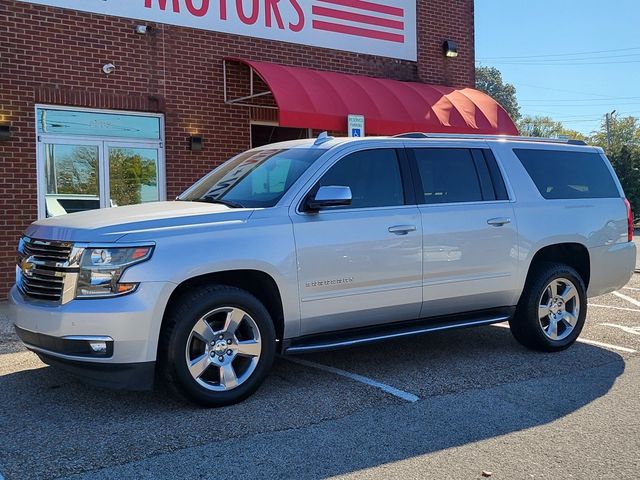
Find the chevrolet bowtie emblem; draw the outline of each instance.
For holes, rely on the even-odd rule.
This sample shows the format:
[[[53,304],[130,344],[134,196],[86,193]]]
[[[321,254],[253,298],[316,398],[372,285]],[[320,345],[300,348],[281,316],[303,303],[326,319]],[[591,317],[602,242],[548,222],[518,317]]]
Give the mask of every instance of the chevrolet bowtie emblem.
[[[35,268],[35,264],[26,259],[27,258],[23,259],[20,266],[23,273],[24,274],[31,277],[33,269]]]

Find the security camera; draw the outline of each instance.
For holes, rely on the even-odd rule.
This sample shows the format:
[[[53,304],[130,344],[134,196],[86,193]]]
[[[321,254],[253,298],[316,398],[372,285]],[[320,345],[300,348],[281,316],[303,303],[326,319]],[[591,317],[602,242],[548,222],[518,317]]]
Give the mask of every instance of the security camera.
[[[106,63],[108,64],[103,65],[102,69],[104,73],[108,75],[115,72],[116,71],[116,67],[115,65],[111,63]]]

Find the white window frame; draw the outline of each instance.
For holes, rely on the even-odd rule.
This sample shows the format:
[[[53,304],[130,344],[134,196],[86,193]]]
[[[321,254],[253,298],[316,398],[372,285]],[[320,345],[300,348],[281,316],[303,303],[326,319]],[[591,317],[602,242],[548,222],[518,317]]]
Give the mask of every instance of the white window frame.
[[[35,104],[35,123],[37,139],[36,150],[37,199],[38,219],[46,218],[46,210],[45,145],[54,143],[79,145],[98,146],[99,160],[98,172],[99,178],[99,195],[101,208],[109,208],[109,167],[107,154],[109,146],[125,146],[154,149],[158,150],[158,163],[157,167],[159,200],[163,201],[167,199],[166,188],[166,171],[164,142],[165,132],[165,123],[164,114],[156,113],[77,107],[70,107],[62,105]],[[49,134],[38,134],[38,109],[49,109],[123,115],[139,116],[159,118],[160,138],[156,140],[120,137]]]

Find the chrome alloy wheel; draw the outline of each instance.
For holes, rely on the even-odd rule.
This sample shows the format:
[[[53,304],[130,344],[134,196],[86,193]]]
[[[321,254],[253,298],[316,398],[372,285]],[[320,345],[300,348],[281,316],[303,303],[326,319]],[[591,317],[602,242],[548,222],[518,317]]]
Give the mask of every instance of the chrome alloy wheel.
[[[194,380],[206,389],[214,391],[229,391],[244,383],[253,373],[259,362],[261,351],[261,339],[260,332],[256,323],[248,313],[237,307],[221,307],[207,313],[198,320],[191,331],[186,344],[186,360],[189,371]]]
[[[578,320],[580,309],[580,298],[577,290],[575,286],[570,280],[563,278],[558,278],[551,281],[544,290],[540,299],[538,313],[540,325],[546,337],[554,341],[564,340],[573,332]]]

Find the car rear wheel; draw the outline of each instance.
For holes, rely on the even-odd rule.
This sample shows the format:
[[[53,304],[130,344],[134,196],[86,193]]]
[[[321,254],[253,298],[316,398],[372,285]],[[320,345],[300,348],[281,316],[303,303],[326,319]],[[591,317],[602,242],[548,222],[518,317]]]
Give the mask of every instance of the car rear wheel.
[[[526,347],[537,350],[550,352],[566,349],[576,341],[584,325],[587,309],[586,289],[580,276],[573,268],[563,264],[546,263],[539,266],[528,280],[514,316],[510,321],[511,330],[515,338]]]
[[[219,286],[204,286],[181,297],[168,313],[161,343],[161,375],[172,391],[202,405],[216,407],[237,403],[255,392],[267,375],[275,355],[275,331],[269,312],[254,296],[245,291],[233,287]]]

